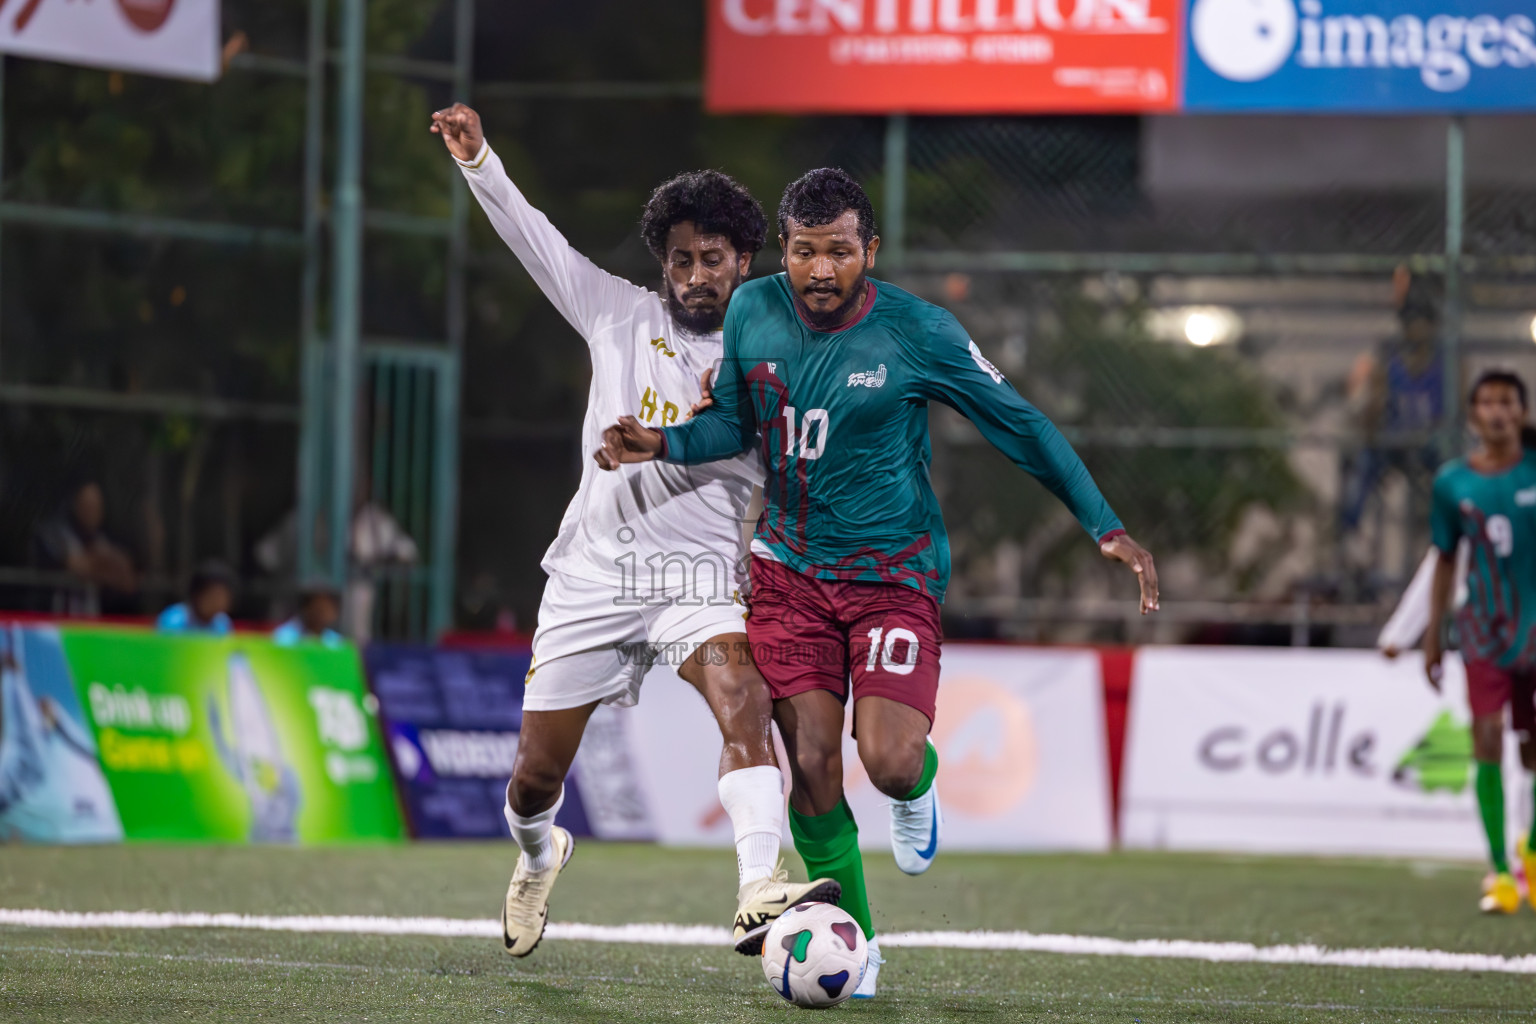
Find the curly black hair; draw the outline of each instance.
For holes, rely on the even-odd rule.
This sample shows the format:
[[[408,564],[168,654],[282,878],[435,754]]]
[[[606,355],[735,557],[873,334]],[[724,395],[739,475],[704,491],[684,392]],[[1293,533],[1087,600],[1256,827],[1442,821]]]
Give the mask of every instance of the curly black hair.
[[[831,223],[851,209],[858,215],[860,243],[866,247],[876,234],[876,225],[873,207],[863,188],[851,175],[839,168],[819,168],[808,172],[786,187],[778,207],[778,228],[781,236],[788,236],[788,221],[792,219],[803,226],[815,227]]]
[[[665,260],[667,235],[674,225],[683,221],[693,221],[702,232],[727,235],[739,254],[754,254],[762,249],[766,241],[767,223],[760,204],[743,185],[721,171],[700,170],[680,174],[656,187],[646,205],[641,218],[641,234],[650,252],[659,260]]]

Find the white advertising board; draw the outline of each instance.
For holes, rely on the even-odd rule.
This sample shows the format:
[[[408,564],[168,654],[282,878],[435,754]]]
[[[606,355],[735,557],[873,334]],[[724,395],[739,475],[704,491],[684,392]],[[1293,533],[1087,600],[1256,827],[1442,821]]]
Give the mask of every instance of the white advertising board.
[[[209,81],[218,79],[220,71],[220,6],[217,0],[0,0],[0,52],[111,69]]]
[[[1026,649],[1001,646],[953,644],[944,648],[934,741],[941,759],[937,782],[946,817],[944,844],[952,850],[1108,849],[1111,839],[1111,818],[1099,660],[1092,652]],[[676,845],[730,845],[733,833],[715,792],[721,736],[701,697],[666,668],[658,667],[649,675],[637,707],[629,712],[634,754],[660,842]],[[889,819],[884,797],[873,788],[858,761],[856,743],[844,735],[845,787],[867,849],[889,848]]]
[[[1487,857],[1472,787],[1464,671],[1458,659],[1448,656],[1441,695],[1433,692],[1423,677],[1421,660],[1411,654],[1391,663],[1374,651],[1228,648],[1148,648],[1138,652],[1131,695],[1122,804],[1122,843],[1129,847],[1281,853],[1427,856],[1475,859]],[[1507,744],[1506,790],[1512,814],[1523,805],[1524,777],[1509,770],[1518,760],[1512,743]]]

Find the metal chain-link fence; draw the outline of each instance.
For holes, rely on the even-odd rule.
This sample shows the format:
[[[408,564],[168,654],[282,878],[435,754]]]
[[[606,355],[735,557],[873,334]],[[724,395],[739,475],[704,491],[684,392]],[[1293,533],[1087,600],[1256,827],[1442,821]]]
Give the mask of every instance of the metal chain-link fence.
[[[1067,432],[1134,533],[1160,557],[1167,599],[1157,625],[1138,622],[1127,586],[1051,499],[947,409],[934,411],[934,474],[955,544],[951,631],[1058,639],[1241,639],[1260,642],[1367,642],[1425,549],[1427,494],[1435,464],[1464,443],[1459,393],[1481,367],[1508,364],[1536,381],[1536,161],[1529,119],[1467,119],[1464,187],[1453,189],[1445,119],[712,117],[700,109],[696,13],[643,13],[607,0],[534,14],[514,32],[500,12],[479,4],[473,102],[512,177],[582,253],[643,285],[658,278],[635,228],[649,190],[675,172],[708,165],[737,175],[772,213],[783,186],[811,166],[841,165],[866,183],[887,241],[876,273],[953,310],[991,359]],[[3,578],[27,565],[27,538],[72,473],[109,477],[113,528],[168,585],[201,557],[228,557],[256,578],[255,544],[294,505],[300,392],[305,80],[304,3],[225,5],[250,44],[215,88],[7,60],[0,249],[0,390],[5,394]],[[537,564],[581,472],[577,440],[590,372],[584,347],[472,208],[465,270],[456,621],[465,626],[531,625],[543,580]],[[450,3],[402,0],[370,6],[362,333],[375,339],[438,338],[460,283],[443,250],[456,185],[426,114],[452,99]],[[529,40],[542,32],[581,34],[583,64],[558,67]],[[135,395],[185,399],[175,408],[139,408]],[[755,272],[779,269],[772,242]]]

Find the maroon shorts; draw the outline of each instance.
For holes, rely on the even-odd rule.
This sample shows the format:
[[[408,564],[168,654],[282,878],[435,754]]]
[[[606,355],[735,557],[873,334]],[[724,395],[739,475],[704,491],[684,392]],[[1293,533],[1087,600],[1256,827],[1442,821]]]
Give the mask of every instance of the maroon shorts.
[[[1536,733],[1536,669],[1505,669],[1486,661],[1467,660],[1465,664],[1469,701],[1474,717],[1501,713],[1506,704],[1511,707],[1512,727],[1517,732]]]
[[[901,584],[825,580],[805,575],[769,558],[751,557],[751,589],[747,630],[753,654],[775,700],[818,689],[830,691],[846,704],[851,685],[852,697],[880,696],[914,708],[934,721],[942,638],[938,603],[926,593]]]

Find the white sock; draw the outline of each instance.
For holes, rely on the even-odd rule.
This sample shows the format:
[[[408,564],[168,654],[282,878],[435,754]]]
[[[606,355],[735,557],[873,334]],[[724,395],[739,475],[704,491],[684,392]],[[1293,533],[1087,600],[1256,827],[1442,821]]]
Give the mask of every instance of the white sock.
[[[564,792],[563,787],[553,805],[544,811],[525,817],[517,814],[513,809],[509,798],[504,807],[504,816],[508,824],[512,837],[520,849],[528,870],[541,871],[554,867],[554,845],[552,841],[552,830],[556,815],[563,803]]]
[[[718,789],[720,801],[732,821],[738,858],[739,884],[743,885],[772,876],[777,862],[782,834],[785,804],[782,773],[775,765],[745,767],[728,773],[719,778]]]

